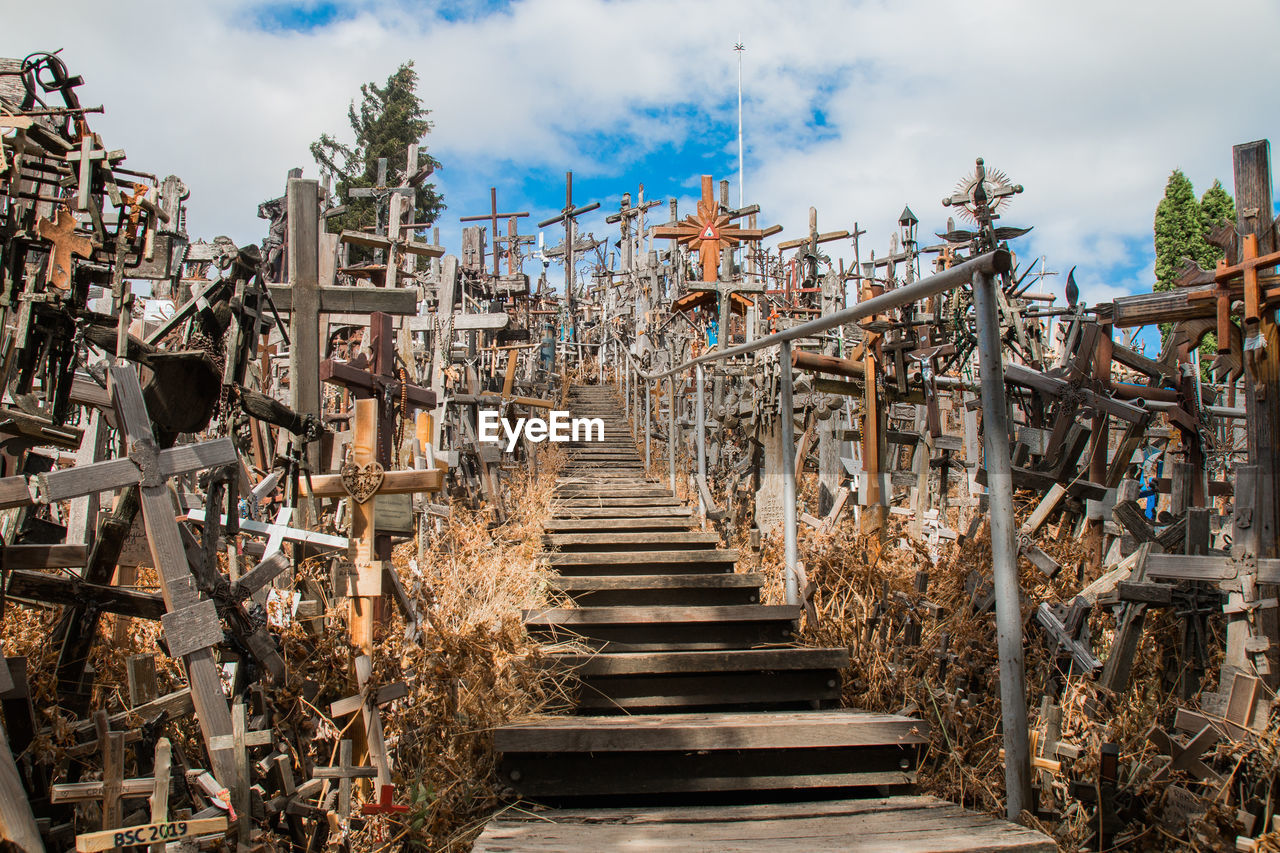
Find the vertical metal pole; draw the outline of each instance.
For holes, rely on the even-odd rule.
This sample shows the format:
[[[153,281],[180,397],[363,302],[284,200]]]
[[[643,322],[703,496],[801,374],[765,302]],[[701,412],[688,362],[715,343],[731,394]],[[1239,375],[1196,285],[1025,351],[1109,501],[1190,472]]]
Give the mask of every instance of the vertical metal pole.
[[[647,477],[651,461],[651,408],[650,385],[647,379],[644,386],[644,416],[645,456],[645,469]]]
[[[674,495],[676,484],[676,409],[675,376],[668,377],[669,389],[668,418],[668,454],[670,487]]]
[[[795,448],[792,391],[791,342],[784,339],[780,349],[780,400],[783,450],[782,459],[783,476],[785,573],[784,581],[787,604],[800,604],[798,585],[797,507],[795,469]]]
[[[978,337],[985,466],[986,467],[996,608],[1008,819],[1016,820],[1022,811],[1031,807],[1030,774],[1021,610],[1014,523],[1010,451],[1001,348],[1001,336],[995,297],[996,281],[990,273],[976,273],[972,280]]]
[[[697,461],[696,470],[699,484],[705,483],[706,467],[705,446],[704,377],[702,365],[698,363],[695,367],[696,398],[695,396],[696,444]],[[707,509],[702,498],[702,491],[700,487],[698,491],[700,512],[703,516],[705,525],[705,514]]]

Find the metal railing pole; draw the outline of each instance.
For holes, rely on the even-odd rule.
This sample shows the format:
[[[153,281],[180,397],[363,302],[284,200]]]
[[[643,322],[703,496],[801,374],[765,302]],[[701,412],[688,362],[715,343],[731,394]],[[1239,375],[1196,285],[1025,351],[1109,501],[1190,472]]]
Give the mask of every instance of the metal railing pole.
[[[1032,808],[1023,647],[1023,635],[1015,535],[1010,452],[1000,328],[995,297],[996,280],[990,272],[979,271],[972,278],[978,340],[984,447],[996,607],[1008,819],[1016,820],[1024,809]]]
[[[702,365],[698,364],[695,369],[696,443],[697,463],[696,470],[699,483],[705,482],[706,468],[705,444],[704,383],[704,377]],[[707,508],[702,498],[701,488],[699,494],[699,508],[705,522]]]
[[[669,390],[668,419],[668,454],[670,487],[674,495],[676,485],[676,420],[675,407],[676,403],[675,386],[675,377],[668,377]]]
[[[645,427],[644,431],[645,439],[645,471],[647,476],[651,461],[651,410],[650,385],[646,380],[644,388],[644,417]]]
[[[784,579],[786,602],[793,605],[800,603],[798,584],[797,508],[795,465],[795,449],[792,390],[791,344],[789,340],[782,340],[780,351],[780,399],[783,452],[782,456],[783,478],[785,574]]]

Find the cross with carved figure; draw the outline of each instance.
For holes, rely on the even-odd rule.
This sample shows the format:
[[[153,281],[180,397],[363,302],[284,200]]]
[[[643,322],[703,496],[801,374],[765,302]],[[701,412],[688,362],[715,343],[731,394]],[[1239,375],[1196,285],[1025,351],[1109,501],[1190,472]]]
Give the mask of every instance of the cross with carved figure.
[[[674,239],[681,244],[691,246],[697,244],[700,254],[704,283],[716,282],[718,277],[720,253],[725,249],[731,250],[744,240],[757,240],[763,238],[763,232],[757,229],[746,229],[731,224],[735,216],[730,213],[721,213],[713,193],[713,180],[711,175],[702,175],[702,196],[697,205],[697,214],[687,216],[683,222],[655,227],[653,237]]]
[[[1280,298],[1280,288],[1271,289],[1263,293],[1258,271],[1280,265],[1280,251],[1259,257],[1257,236],[1253,234],[1242,235],[1240,246],[1240,263],[1229,265],[1225,260],[1219,262],[1213,277],[1215,286],[1212,290],[1188,293],[1188,300],[1213,299],[1217,302],[1217,338],[1219,354],[1230,354],[1231,305],[1235,299],[1242,298],[1245,304],[1243,317],[1246,327],[1260,323],[1262,306]]]
[[[37,234],[50,242],[49,256],[46,277],[49,284],[61,291],[70,289],[73,256],[89,258],[94,244],[89,238],[75,236],[77,221],[66,206],[60,206],[53,221],[43,218],[38,219],[36,228]]]

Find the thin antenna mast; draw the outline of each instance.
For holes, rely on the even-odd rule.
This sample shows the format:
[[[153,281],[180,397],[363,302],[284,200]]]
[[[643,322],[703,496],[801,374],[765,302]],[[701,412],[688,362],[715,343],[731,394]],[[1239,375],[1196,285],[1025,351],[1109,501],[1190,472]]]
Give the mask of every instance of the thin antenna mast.
[[[745,207],[743,175],[744,171],[743,160],[742,86],[742,58],[745,48],[740,36],[733,49],[738,53],[738,144],[739,166],[739,208]]]

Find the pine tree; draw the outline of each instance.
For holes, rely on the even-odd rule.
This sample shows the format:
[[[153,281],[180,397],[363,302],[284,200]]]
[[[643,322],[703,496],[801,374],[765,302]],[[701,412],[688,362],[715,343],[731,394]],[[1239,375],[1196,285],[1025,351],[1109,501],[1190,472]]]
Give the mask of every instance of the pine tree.
[[[1155,211],[1154,228],[1156,291],[1168,291],[1174,289],[1174,281],[1185,258],[1199,259],[1202,254],[1203,240],[1202,210],[1195,196],[1193,185],[1180,169],[1175,169],[1169,177],[1164,194]]]
[[[1208,235],[1219,223],[1235,221],[1234,201],[1217,179],[1197,202],[1192,183],[1181,170],[1175,169],[1168,180],[1164,196],[1157,206],[1154,223],[1156,291],[1173,290],[1175,280],[1186,259],[1191,259],[1203,268],[1212,269],[1223,256],[1223,251],[1206,240]],[[1206,370],[1217,350],[1216,336],[1210,332],[1203,339],[1201,345],[1202,369]],[[1166,339],[1173,326],[1164,322],[1161,326],[1162,341]]]
[[[339,229],[359,229],[374,226],[377,220],[377,208],[373,198],[349,198],[349,189],[376,186],[378,159],[388,160],[387,183],[393,186],[406,179],[407,149],[410,144],[422,142],[432,125],[427,119],[430,111],[424,108],[416,92],[418,77],[411,61],[400,66],[380,88],[374,81],[361,85],[361,104],[350,103],[348,117],[355,139],[355,146],[348,146],[326,133],[309,148],[317,163],[337,176],[337,194],[346,201],[348,211],[328,220]],[[429,224],[436,220],[446,206],[434,183],[425,183],[417,187],[415,208],[406,212],[407,221]],[[422,148],[418,151],[418,168],[440,168],[440,164]]]

